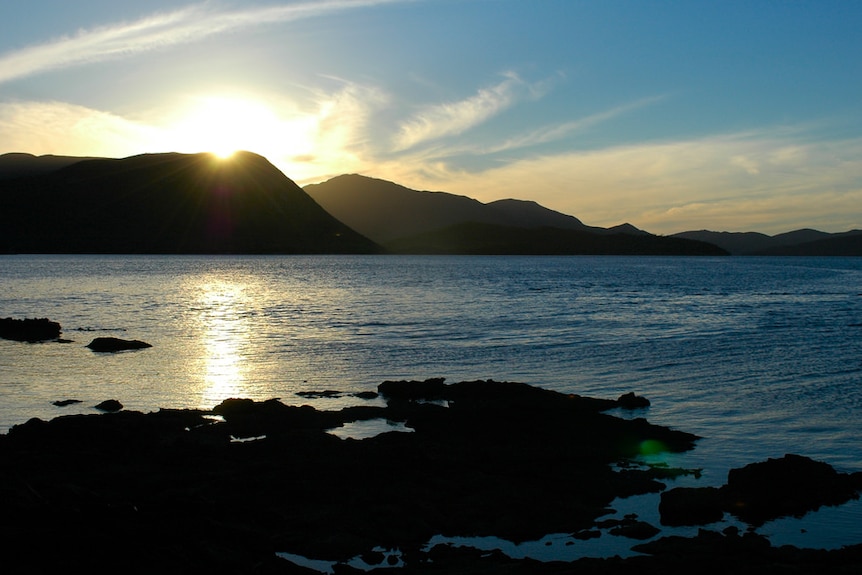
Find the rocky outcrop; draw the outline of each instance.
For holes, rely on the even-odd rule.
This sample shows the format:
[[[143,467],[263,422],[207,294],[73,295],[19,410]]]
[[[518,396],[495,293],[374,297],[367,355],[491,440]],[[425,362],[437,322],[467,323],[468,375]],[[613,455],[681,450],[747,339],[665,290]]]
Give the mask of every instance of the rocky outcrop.
[[[86,347],[95,352],[113,352],[143,349],[152,347],[151,344],[138,340],[128,340],[112,337],[98,337],[93,340]]]
[[[662,489],[652,474],[616,473],[612,464],[636,453],[639,443],[655,437],[674,450],[692,449],[696,436],[635,420],[623,420],[601,412],[617,403],[571,396],[516,383],[480,381],[449,384],[436,380],[428,382],[389,382],[379,388],[388,405],[360,405],[332,412],[286,405],[276,400],[230,399],[209,411],[163,410],[149,415],[130,411],[32,421],[13,427],[6,437],[0,436],[0,459],[17,471],[15,477],[0,475],[0,491],[7,495],[0,537],[10,549],[29,549],[25,542],[40,542],[27,558],[70,567],[92,559],[83,551],[99,540],[106,565],[143,555],[140,571],[160,572],[183,556],[198,571],[249,572],[249,565],[264,563],[278,551],[343,561],[381,546],[405,550],[405,562],[415,563],[422,547],[433,535],[495,535],[516,541],[591,528],[616,496]],[[364,440],[340,439],[326,431],[348,422],[379,418],[406,423],[413,433],[389,432]],[[625,534],[642,536],[644,525],[625,526]],[[46,538],[46,526],[63,538]]]
[[[673,450],[691,449],[697,437],[640,420],[624,420],[604,413],[618,402],[571,396],[516,383],[478,381],[450,384],[435,380],[425,382],[388,382],[378,388],[388,405],[360,405],[330,412],[286,405],[277,400],[229,399],[212,410],[162,410],[148,414],[124,410],[96,415],[68,415],[48,421],[33,419],[0,436],[0,462],[15,473],[0,473],[3,519],[0,525],[5,565],[27,565],[30,572],[70,571],[144,573],[309,573],[276,555],[280,552],[334,562],[334,572],[355,572],[346,562],[357,556],[379,564],[378,548],[399,550],[404,567],[387,567],[387,573],[645,573],[680,574],[716,564],[729,574],[736,565],[827,565],[851,572],[862,564],[862,553],[849,549],[831,553],[796,553],[772,549],[764,538],[712,533],[692,539],[667,538],[646,543],[641,550],[651,556],[574,561],[571,565],[515,559],[502,554],[443,545],[425,546],[431,537],[495,535],[515,541],[535,539],[554,532],[593,537],[600,522],[617,536],[643,540],[655,536],[655,527],[628,516],[611,524],[600,520],[616,497],[664,489],[661,478],[674,476],[674,470],[618,465],[651,439]],[[377,418],[405,422],[414,433],[387,432],[364,440],[340,439],[327,431],[344,423]]]
[[[754,463],[729,471],[727,484],[719,488],[712,487],[696,488],[676,488],[662,493],[660,506],[661,522],[665,525],[702,525],[721,520],[726,512],[754,526],[783,516],[802,516],[823,506],[842,504],[852,499],[858,499],[862,486],[862,473],[847,474],[839,473],[828,464],[795,454],[788,454],[781,458]]]
[[[838,505],[859,497],[858,493],[862,488],[862,473],[849,474],[839,473],[827,463],[816,461],[796,454],[788,454],[781,458],[754,463],[729,471],[727,484],[721,490],[727,511],[749,523],[758,524],[781,516],[801,516],[822,506]]]
[[[61,332],[61,328],[60,324],[45,318],[21,319],[7,318],[0,319],[0,338],[28,342],[35,342],[53,340],[57,340]]]

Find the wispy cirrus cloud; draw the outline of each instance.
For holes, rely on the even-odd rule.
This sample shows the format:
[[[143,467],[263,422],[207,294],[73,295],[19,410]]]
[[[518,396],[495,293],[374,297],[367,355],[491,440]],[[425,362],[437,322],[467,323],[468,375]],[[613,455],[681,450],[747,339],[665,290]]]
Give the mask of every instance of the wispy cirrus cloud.
[[[61,38],[0,55],[0,83],[53,70],[125,57],[197,41],[219,34],[254,26],[288,22],[344,11],[386,4],[410,2],[415,0],[309,0],[287,5],[245,8],[235,10],[221,9],[209,2],[187,6],[174,11],[156,14],[131,22],[121,22],[81,31],[73,36]]]
[[[591,129],[629,113],[664,100],[666,96],[655,96],[641,99],[566,122],[545,126],[525,133],[515,134],[497,143],[489,145],[478,142],[459,142],[455,143],[443,142],[417,150],[411,150],[406,157],[412,161],[436,161],[461,156],[484,156],[489,157],[496,154],[538,146],[544,144],[556,142]]]
[[[508,73],[500,83],[481,89],[474,95],[463,100],[434,105],[427,108],[401,123],[395,139],[396,150],[401,151],[407,150],[421,144],[448,136],[460,134],[492,118],[511,106],[518,100],[518,89],[527,86],[516,74]]]
[[[539,145],[560,140],[577,133],[582,132],[630,112],[643,108],[663,100],[665,96],[656,96],[642,99],[589,115],[585,117],[555,125],[546,126],[528,133],[514,136],[491,148],[486,149],[483,153],[495,153]]]

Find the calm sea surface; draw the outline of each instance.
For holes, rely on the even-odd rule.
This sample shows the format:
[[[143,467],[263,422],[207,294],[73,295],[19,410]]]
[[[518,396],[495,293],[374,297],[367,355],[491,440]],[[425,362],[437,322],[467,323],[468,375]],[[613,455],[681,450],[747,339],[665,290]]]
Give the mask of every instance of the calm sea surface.
[[[0,339],[0,433],[31,418],[95,412],[91,407],[103,399],[118,398],[128,409],[150,411],[163,407],[212,407],[228,397],[279,398],[286,403],[310,403],[295,395],[297,391],[334,389],[348,392],[372,390],[385,379],[444,377],[450,382],[472,379],[520,381],[556,390],[612,399],[629,390],[650,398],[653,407],[637,415],[703,436],[694,453],[663,457],[669,464],[705,468],[696,485],[722,485],[729,468],[791,452],[828,462],[841,471],[862,471],[862,258],[807,258],[311,256],[245,257],[153,256],[0,256],[0,317],[46,317],[61,323],[67,343],[24,344]],[[773,522],[760,530],[778,542],[830,547],[862,542],[862,509],[853,503],[796,520]],[[98,335],[143,340],[153,344],[152,350],[98,355],[83,347]],[[312,400],[318,408],[337,409],[354,399]],[[82,403],[59,409],[50,402],[69,397]]]

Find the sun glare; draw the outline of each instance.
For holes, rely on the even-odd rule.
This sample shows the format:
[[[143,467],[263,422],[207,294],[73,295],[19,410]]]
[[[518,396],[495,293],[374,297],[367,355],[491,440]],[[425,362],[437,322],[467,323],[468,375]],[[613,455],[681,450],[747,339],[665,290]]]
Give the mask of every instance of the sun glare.
[[[248,303],[243,285],[223,281],[212,281],[200,286],[201,292],[199,302],[200,315],[199,320],[202,328],[204,387],[202,391],[204,405],[214,405],[229,397],[243,395],[247,366],[243,359],[249,344],[249,333],[250,327],[246,316],[243,312]]]
[[[265,155],[278,153],[280,141],[285,135],[279,133],[280,120],[274,112],[265,104],[251,99],[209,96],[195,99],[189,108],[171,130],[174,146],[188,152],[208,151],[221,158],[230,158],[236,151],[247,150]]]

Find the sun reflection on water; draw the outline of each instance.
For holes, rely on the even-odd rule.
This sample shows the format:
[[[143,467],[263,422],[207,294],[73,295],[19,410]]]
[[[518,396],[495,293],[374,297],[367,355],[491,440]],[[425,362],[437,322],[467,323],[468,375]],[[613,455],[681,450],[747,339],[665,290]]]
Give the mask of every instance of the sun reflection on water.
[[[248,303],[244,285],[225,281],[214,281],[201,285],[199,316],[203,341],[203,377],[202,400],[204,405],[213,406],[227,398],[243,396],[247,375],[247,364],[244,360],[249,345],[250,331],[247,309]]]

